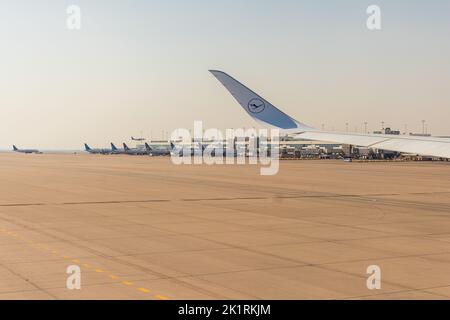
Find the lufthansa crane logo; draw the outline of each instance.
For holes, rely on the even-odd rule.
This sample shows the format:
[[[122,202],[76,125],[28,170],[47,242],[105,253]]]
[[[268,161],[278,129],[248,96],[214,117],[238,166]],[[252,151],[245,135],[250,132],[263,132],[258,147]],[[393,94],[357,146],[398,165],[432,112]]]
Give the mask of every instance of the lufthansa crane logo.
[[[265,102],[258,98],[253,98],[255,99],[250,100],[248,104],[248,110],[253,113],[258,113],[262,112],[265,108]]]

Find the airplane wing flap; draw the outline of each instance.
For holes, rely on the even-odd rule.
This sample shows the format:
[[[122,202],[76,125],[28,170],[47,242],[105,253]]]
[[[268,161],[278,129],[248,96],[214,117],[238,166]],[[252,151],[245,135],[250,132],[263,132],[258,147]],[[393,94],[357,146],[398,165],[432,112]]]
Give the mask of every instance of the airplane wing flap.
[[[411,137],[380,135],[341,134],[316,131],[299,133],[296,137],[311,140],[315,140],[340,143],[368,147],[376,149],[395,151],[414,154],[431,155],[437,157],[450,158],[450,139],[445,139],[422,137]]]
[[[448,158],[450,157],[450,153],[449,148],[450,144],[446,144],[441,142],[420,140],[414,140],[398,139],[394,138],[375,145],[374,147],[379,149],[388,150],[394,150],[408,153],[428,155],[439,156],[439,157]]]

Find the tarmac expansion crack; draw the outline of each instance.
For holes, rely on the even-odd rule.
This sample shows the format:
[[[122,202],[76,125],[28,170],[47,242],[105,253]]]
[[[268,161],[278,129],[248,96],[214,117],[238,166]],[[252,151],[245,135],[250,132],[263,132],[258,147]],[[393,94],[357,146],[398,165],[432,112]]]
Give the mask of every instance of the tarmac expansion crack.
[[[288,199],[317,198],[339,198],[344,199],[353,198],[367,201],[368,200],[374,200],[370,197],[385,197],[389,196],[418,195],[450,194],[450,192],[432,192],[426,193],[424,192],[420,193],[414,192],[416,193],[383,193],[361,194],[333,194],[329,193],[313,194],[289,195],[256,196],[252,197],[229,197],[201,198],[157,199],[122,200],[89,201],[65,202],[19,203],[8,203],[0,204],[0,207],[13,207],[36,206],[53,206],[76,205],[92,205],[115,204],[138,203],[151,203],[168,202],[183,201],[188,202],[211,201],[229,201],[252,200]],[[381,199],[391,204],[400,203],[405,203],[405,201],[400,201]],[[409,201],[407,203],[420,206],[421,205],[429,205],[416,202]],[[442,208],[450,210],[450,205],[442,205]]]

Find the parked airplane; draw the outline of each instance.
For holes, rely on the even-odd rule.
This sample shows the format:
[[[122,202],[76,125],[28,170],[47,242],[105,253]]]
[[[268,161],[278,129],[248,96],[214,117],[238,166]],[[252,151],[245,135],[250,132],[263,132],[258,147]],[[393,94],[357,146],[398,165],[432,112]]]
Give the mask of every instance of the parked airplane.
[[[118,148],[113,144],[115,143],[111,143],[111,151],[112,149],[111,153],[114,154],[126,154],[126,153],[125,149]]]
[[[147,151],[143,149],[137,148],[130,148],[125,144],[127,143],[123,143],[124,151],[125,154],[132,155],[143,155],[147,154]]]
[[[180,144],[176,145],[172,142],[170,142],[170,155],[178,157],[187,155],[185,154],[189,152],[192,157],[195,153],[196,148],[200,148],[200,145],[197,141],[197,143],[186,145],[188,144]],[[204,148],[202,147],[201,149],[203,153]]]
[[[201,154],[205,154],[205,152],[212,156],[219,156],[220,153],[216,154],[219,150],[222,150],[222,156],[226,156],[226,147],[224,143],[222,142],[217,142],[206,144],[204,144],[200,141],[194,141],[193,150],[193,154],[197,154],[196,153],[201,151]]]
[[[155,148],[150,147],[148,143],[145,143],[145,147],[148,155],[155,156],[163,156],[170,155],[172,151],[166,148]]]
[[[89,147],[87,143],[85,143],[85,151],[92,154],[109,154],[113,151],[109,149],[103,149],[95,148],[93,149]]]
[[[134,141],[144,141],[147,139],[143,138],[135,138],[132,136],[131,135],[131,140]]]
[[[260,123],[274,127],[279,128],[282,135],[289,135],[303,139],[335,142],[345,144],[368,147],[375,149],[394,151],[443,158],[450,158],[450,140],[445,138],[410,136],[404,136],[380,134],[372,134],[342,133],[319,130],[304,124],[294,119],[286,114],[244,85],[224,72],[216,70],[209,70],[224,86],[251,117]]]
[[[13,151],[16,152],[28,154],[34,153],[37,154],[41,154],[43,153],[36,149],[18,149],[14,144],[13,147]]]
[[[180,147],[176,146],[173,142],[170,142],[170,147],[171,149],[170,154],[173,156],[181,156],[182,154],[182,147]]]

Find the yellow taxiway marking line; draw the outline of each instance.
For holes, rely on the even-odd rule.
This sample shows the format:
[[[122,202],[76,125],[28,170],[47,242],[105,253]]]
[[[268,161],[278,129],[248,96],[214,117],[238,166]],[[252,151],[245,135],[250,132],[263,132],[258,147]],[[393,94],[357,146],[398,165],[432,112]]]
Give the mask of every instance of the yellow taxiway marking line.
[[[67,260],[72,258],[65,255],[60,255],[59,252],[48,247],[43,245],[34,243],[35,242],[31,240],[27,240],[21,236],[11,232],[4,229],[0,229],[0,231],[8,234],[13,237],[18,238],[27,243],[32,247],[37,249],[41,249],[46,250]],[[144,293],[150,293],[152,290],[142,287],[136,289]],[[128,286],[134,286],[133,282],[127,281],[121,281],[121,284]],[[154,297],[163,300],[167,300],[170,298],[160,295],[154,295]],[[120,277],[112,274],[107,275],[112,279],[116,280],[121,278]],[[94,270],[98,273],[104,273],[105,270],[98,268]],[[93,267],[89,264],[85,263],[81,266],[88,268]],[[80,260],[76,259],[72,259],[72,262],[76,263],[80,263]]]

